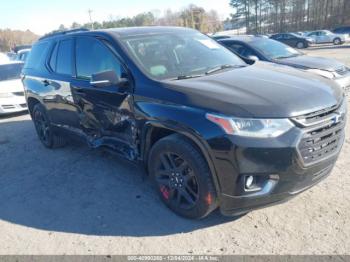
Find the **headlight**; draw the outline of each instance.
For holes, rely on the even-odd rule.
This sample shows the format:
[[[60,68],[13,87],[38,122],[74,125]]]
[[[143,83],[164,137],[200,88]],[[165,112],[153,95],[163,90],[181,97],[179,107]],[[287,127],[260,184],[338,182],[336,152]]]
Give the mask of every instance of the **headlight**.
[[[312,73],[322,76],[326,78],[331,79],[335,78],[335,75],[331,72],[325,70],[315,69],[308,69],[305,71]]]
[[[295,126],[287,119],[259,119],[237,118],[232,118],[226,117],[210,114],[206,114],[206,118],[212,122],[218,125],[228,134],[247,137],[266,138],[277,137],[289,131],[289,130]]]
[[[9,98],[13,96],[12,93],[0,93],[0,98]]]
[[[340,115],[344,116],[346,115],[348,110],[347,107],[347,102],[345,98],[341,106],[339,107],[338,112]]]

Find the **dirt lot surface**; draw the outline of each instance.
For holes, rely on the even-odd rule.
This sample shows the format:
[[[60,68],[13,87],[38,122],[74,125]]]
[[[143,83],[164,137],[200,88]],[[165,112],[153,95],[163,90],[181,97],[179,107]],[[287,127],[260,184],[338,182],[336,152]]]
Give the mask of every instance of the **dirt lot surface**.
[[[313,188],[284,204],[259,210],[237,219],[221,217],[217,212],[202,221],[192,221],[180,218],[164,207],[150,187],[148,179],[144,179],[143,172],[135,166],[110,155],[97,150],[90,150],[86,146],[75,143],[65,148],[53,151],[45,149],[38,140],[29,116],[24,114],[0,119],[0,254],[209,254],[350,254],[350,131],[348,126],[346,142],[333,173],[325,180]],[[350,45],[339,47],[315,47],[305,51],[311,55],[333,57],[341,60],[350,65]]]

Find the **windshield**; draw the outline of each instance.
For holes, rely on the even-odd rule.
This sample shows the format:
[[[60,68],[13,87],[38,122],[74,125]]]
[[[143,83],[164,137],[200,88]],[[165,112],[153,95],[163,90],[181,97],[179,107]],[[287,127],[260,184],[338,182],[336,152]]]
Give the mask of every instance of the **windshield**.
[[[12,64],[6,64],[0,65],[0,81],[10,80],[15,79],[19,79],[20,77],[21,71],[23,67],[23,64],[21,63],[16,63]]]
[[[302,53],[296,50],[289,46],[277,41],[269,39],[261,39],[251,43],[253,47],[257,49],[267,57],[270,59],[277,59],[293,57],[302,55]]]
[[[143,70],[150,77],[160,80],[177,78],[182,79],[193,76],[199,76],[203,75],[210,70],[220,67],[225,69],[247,65],[241,59],[212,39],[198,32],[191,31],[187,32],[182,31],[172,33],[135,36],[123,38],[122,41],[134,60]]]

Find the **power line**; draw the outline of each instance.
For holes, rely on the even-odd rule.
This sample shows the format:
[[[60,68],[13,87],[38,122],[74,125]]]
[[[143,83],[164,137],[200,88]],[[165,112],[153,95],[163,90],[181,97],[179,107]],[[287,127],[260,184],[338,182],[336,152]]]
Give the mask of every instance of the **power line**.
[[[91,28],[93,31],[94,27],[92,20],[92,15],[91,15],[93,11],[94,10],[88,9],[89,18],[90,20]]]

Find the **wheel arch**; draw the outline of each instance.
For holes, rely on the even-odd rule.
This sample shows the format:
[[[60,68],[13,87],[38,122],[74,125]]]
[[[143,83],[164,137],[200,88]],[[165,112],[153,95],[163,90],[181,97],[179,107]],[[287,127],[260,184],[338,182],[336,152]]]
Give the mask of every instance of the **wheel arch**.
[[[31,96],[32,97],[28,97],[27,100],[28,110],[31,116],[32,116],[32,113],[35,105],[39,103],[41,103],[39,99],[36,98]]]
[[[156,121],[150,121],[145,124],[142,133],[142,140],[140,151],[142,160],[147,170],[147,163],[150,151],[152,147],[156,142],[165,137],[173,134],[177,134],[181,135],[194,145],[204,157],[207,163],[212,175],[213,180],[218,197],[220,196],[221,190],[217,173],[215,167],[212,155],[211,155],[209,146],[206,141],[193,131],[189,129],[181,128],[179,129],[179,125],[174,126],[166,124]]]

